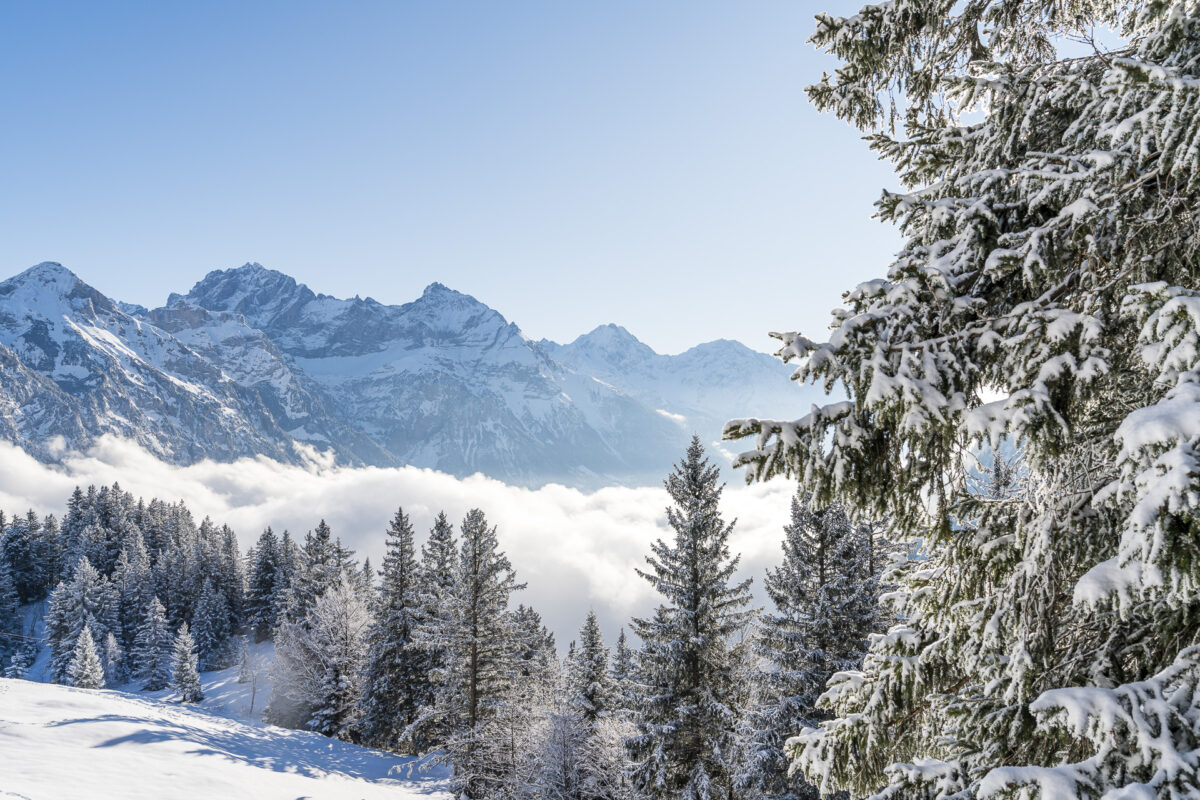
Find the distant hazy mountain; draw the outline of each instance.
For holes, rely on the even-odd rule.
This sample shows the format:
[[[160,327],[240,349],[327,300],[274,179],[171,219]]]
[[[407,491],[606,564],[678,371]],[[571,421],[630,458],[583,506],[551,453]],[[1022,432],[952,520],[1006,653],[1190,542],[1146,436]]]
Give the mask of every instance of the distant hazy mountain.
[[[0,435],[47,461],[109,432],[133,439],[173,464],[260,454],[292,463],[303,458],[303,444],[334,452],[341,463],[379,465],[411,464],[463,475],[477,472],[528,486],[554,481],[579,486],[660,481],[693,432],[715,441],[726,418],[751,415],[784,416],[802,406],[806,393],[788,381],[789,367],[727,339],[703,344],[676,356],[659,355],[620,326],[604,325],[566,345],[528,339],[499,313],[471,297],[435,283],[411,304],[392,306],[361,298],[344,300],[317,294],[288,276],[255,264],[211,273],[184,295],[172,294],[164,307],[152,310],[110,300],[58,264],[44,262],[0,284]]]

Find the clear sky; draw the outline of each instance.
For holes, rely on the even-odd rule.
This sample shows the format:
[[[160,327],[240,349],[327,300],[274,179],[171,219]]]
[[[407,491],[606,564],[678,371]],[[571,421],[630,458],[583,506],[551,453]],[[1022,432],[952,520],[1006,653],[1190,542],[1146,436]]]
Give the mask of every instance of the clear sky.
[[[0,278],[43,260],[60,261],[112,297],[154,307],[214,269],[255,261],[291,274],[318,292],[406,303],[435,279],[491,304],[531,336],[567,341],[603,322],[621,323],[662,353],[725,336],[771,351],[768,329],[820,331],[844,289],[883,272],[900,238],[871,217],[880,189],[896,183],[849,126],[811,109],[802,90],[833,64],[806,44],[816,9],[851,13],[859,3],[795,1],[417,2],[47,2],[0,3]]]

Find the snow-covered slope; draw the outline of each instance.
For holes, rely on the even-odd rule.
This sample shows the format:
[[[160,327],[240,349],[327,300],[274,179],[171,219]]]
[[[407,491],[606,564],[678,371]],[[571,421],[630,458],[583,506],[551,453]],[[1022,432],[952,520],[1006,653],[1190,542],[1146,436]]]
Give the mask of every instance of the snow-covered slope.
[[[411,303],[392,307],[368,298],[339,299],[316,293],[288,276],[256,264],[212,272],[184,295],[172,294],[165,307],[153,310],[111,301],[57,264],[41,264],[0,285],[0,411],[0,435],[25,445],[42,458],[53,459],[57,435],[69,450],[84,447],[97,435],[113,432],[136,440],[175,463],[261,454],[293,462],[305,457],[299,442],[330,450],[344,463],[383,465],[406,463],[463,475],[479,472],[513,483],[536,485],[554,481],[580,486],[657,482],[667,472],[693,432],[715,441],[726,418],[756,414],[781,417],[803,406],[804,392],[789,382],[787,366],[732,341],[711,342],[677,356],[660,356],[623,329],[606,325],[568,345],[531,341],[504,316],[474,298],[436,283]]]
[[[208,798],[269,800],[304,797],[356,800],[363,798],[448,800],[443,772],[420,772],[414,760],[328,739],[316,734],[239,721],[202,709],[120,692],[85,690],[19,680],[0,679],[0,800],[23,798]]]
[[[295,367],[264,332],[250,326],[240,314],[209,310],[178,298],[170,308],[142,312],[142,316],[172,334],[182,343],[221,369],[223,373],[237,384],[254,392],[267,409],[278,426],[294,439],[312,444],[322,449],[332,448],[342,459],[379,465],[394,465],[402,462],[370,438],[342,420],[331,397],[304,373]]]
[[[6,411],[0,430],[38,456],[49,456],[54,437],[63,437],[70,446],[84,447],[92,438],[109,432],[133,440],[169,461],[186,462],[205,456],[226,459],[258,453],[289,460],[297,458],[290,441],[255,394],[235,382],[166,332],[126,313],[113,302],[58,264],[42,263],[0,284],[0,407]]]

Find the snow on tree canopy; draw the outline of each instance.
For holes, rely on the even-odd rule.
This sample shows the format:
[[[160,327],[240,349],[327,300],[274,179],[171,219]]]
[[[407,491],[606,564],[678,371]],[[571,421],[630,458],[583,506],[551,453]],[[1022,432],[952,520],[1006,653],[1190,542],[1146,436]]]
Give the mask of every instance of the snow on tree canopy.
[[[877,210],[907,238],[886,276],[850,290],[825,342],[781,332],[781,358],[799,363],[794,378],[843,389],[847,400],[816,407],[797,420],[738,419],[726,425],[726,438],[758,437],[737,460],[751,481],[793,475],[823,503],[841,501],[855,514],[887,515],[902,533],[926,536],[927,562],[901,566],[891,577],[901,624],[875,639],[860,674],[836,676],[824,700],[836,717],[792,740],[799,764],[824,793],[840,789],[883,797],[1195,797],[1198,791],[1194,645],[1200,640],[1200,520],[1200,124],[1200,2],[892,0],[843,19],[820,14],[811,42],[842,62],[808,91],[813,103],[864,130],[873,150],[893,163],[906,191],[884,193]],[[1019,442],[1022,455],[1020,489],[1005,497],[975,496],[967,483],[972,451],[1006,440]],[[1117,31],[1119,48],[1066,59],[1055,46],[1067,36],[1088,37],[1096,27]]]

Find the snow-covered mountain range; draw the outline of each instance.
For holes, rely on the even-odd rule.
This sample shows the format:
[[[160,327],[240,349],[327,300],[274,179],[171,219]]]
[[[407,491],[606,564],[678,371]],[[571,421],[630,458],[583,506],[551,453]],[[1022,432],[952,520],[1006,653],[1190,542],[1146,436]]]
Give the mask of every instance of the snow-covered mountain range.
[[[788,366],[728,339],[699,345],[677,356],[660,355],[618,326],[606,324],[566,345],[528,339],[515,324],[474,298],[434,282],[412,303],[388,306],[369,298],[340,299],[316,293],[285,274],[255,264],[212,272],[185,294],[171,294],[165,306],[153,310],[111,300],[59,264],[47,262],[0,283],[0,436],[51,462],[64,451],[83,449],[104,433],[131,439],[173,464],[261,455],[287,462],[301,461],[314,446],[353,466],[410,464],[462,475],[480,472],[515,484],[556,482],[579,486],[660,481],[694,432],[712,442],[728,417],[790,415],[805,404],[805,391],[790,382]]]

